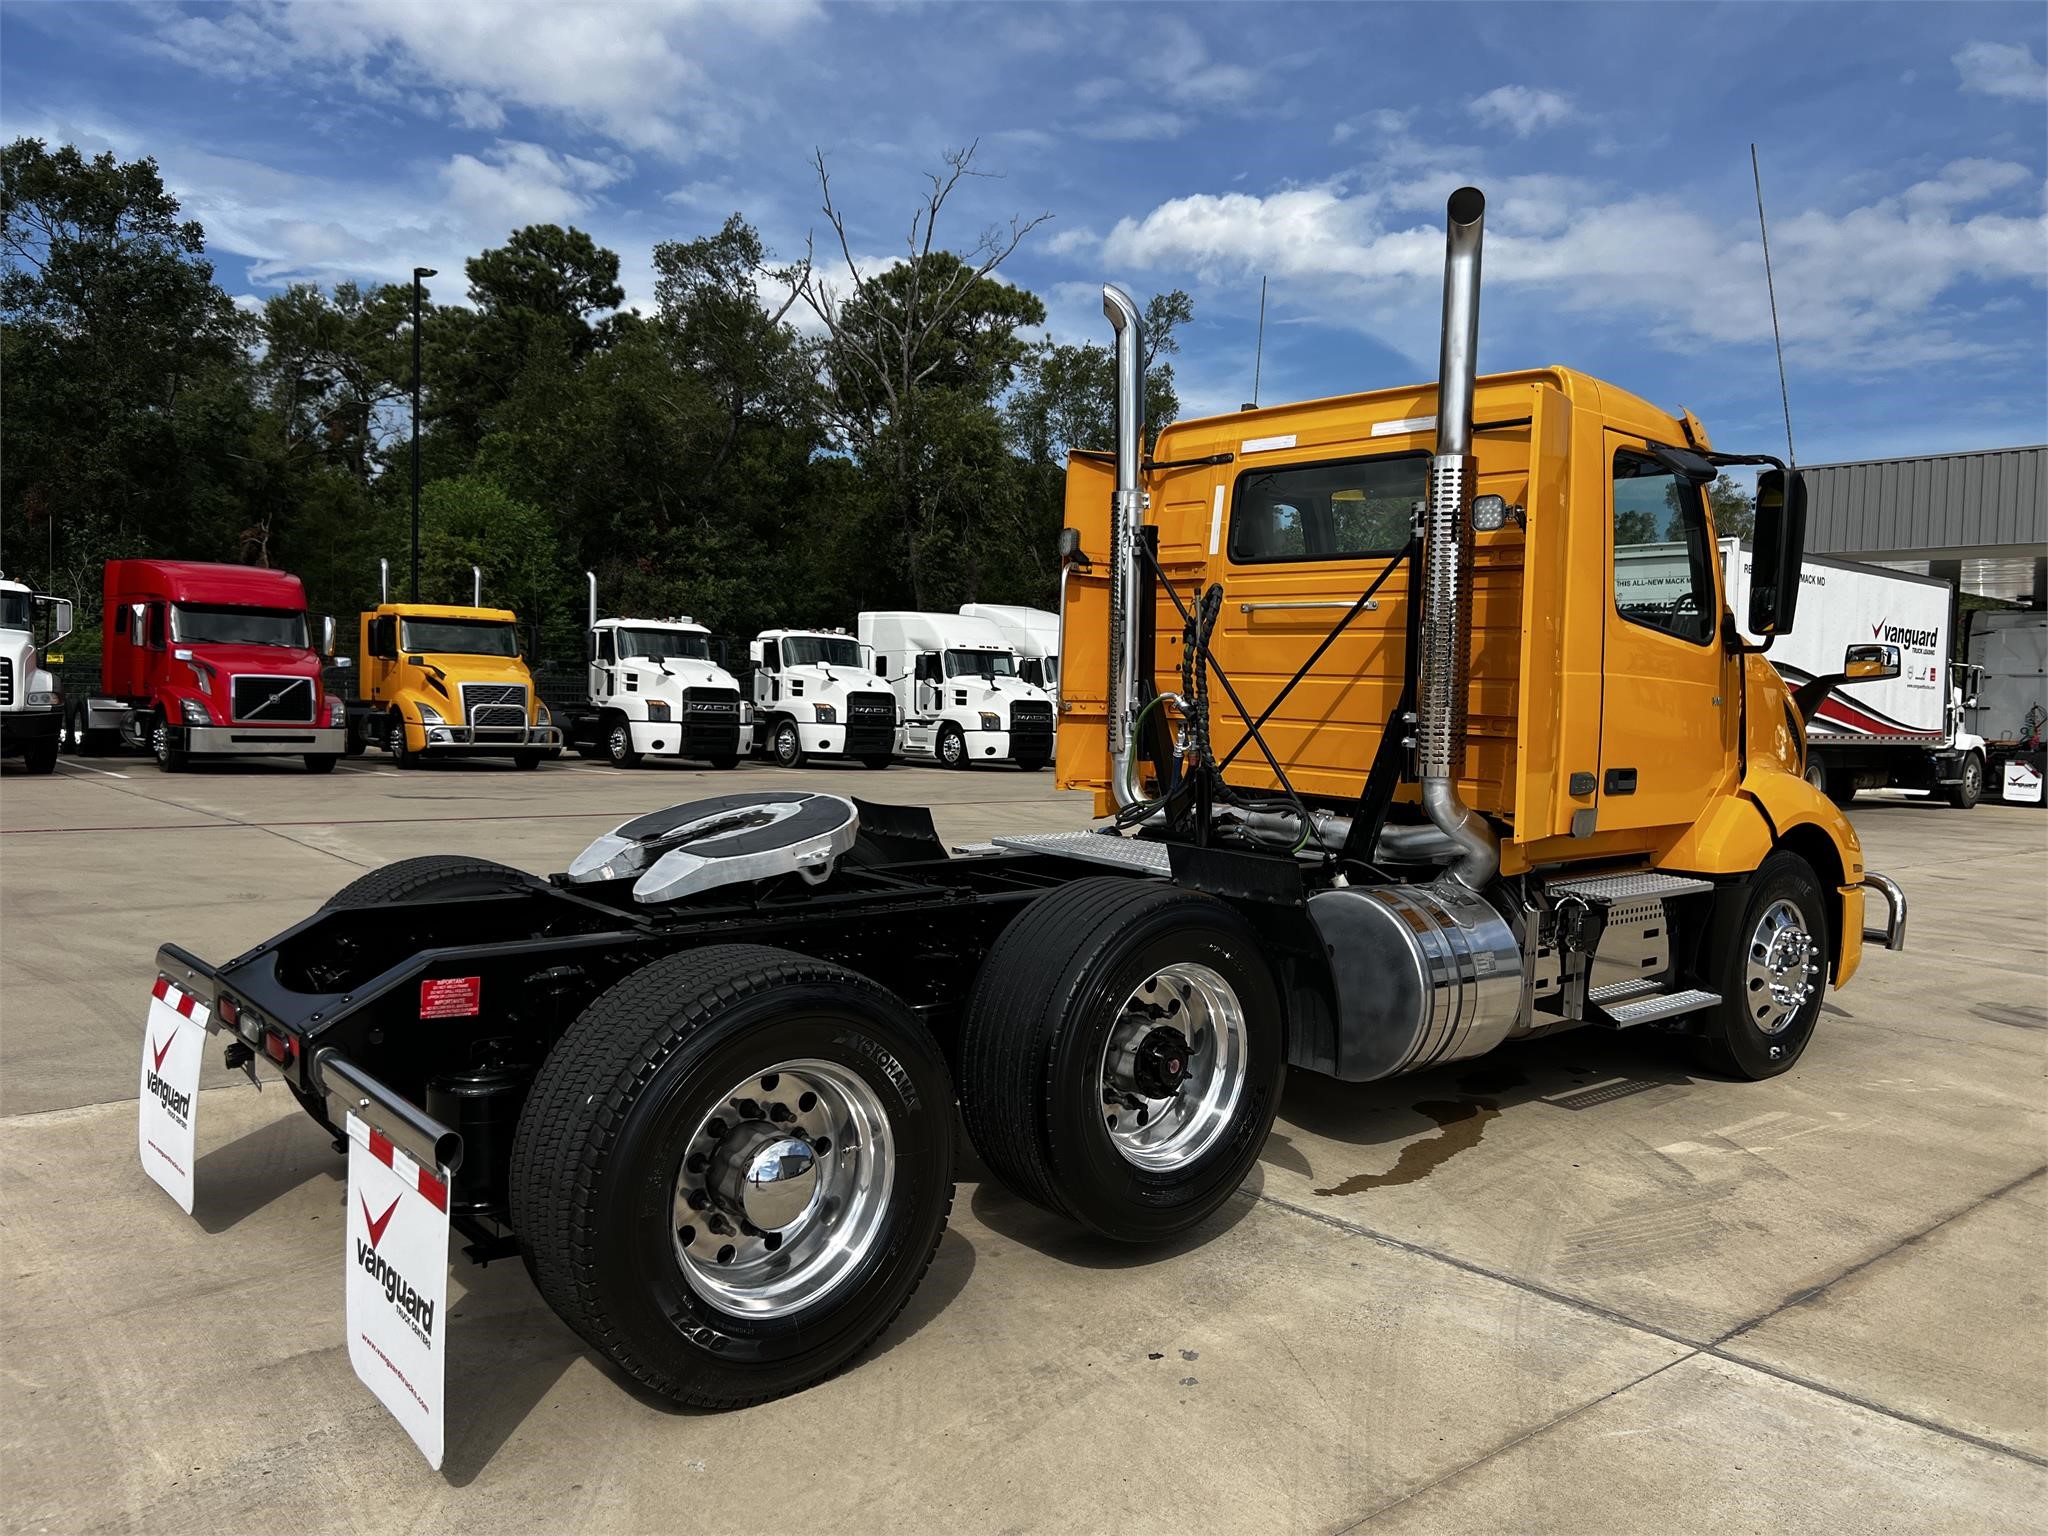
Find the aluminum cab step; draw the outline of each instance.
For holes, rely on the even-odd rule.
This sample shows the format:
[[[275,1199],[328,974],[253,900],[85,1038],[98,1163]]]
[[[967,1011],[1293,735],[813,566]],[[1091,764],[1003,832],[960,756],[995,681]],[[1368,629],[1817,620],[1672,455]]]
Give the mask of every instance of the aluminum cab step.
[[[1603,1008],[1648,996],[1662,994],[1665,983],[1653,977],[1636,977],[1592,988],[1587,992],[1587,1002]]]
[[[1701,989],[1688,989],[1666,993],[1659,988],[1655,992],[1639,996],[1629,1001],[1602,1002],[1597,1004],[1613,1027],[1623,1028],[1682,1015],[1717,1005],[1722,1000],[1719,994]],[[1601,990],[1611,992],[1637,983],[1621,983]]]
[[[1553,897],[1572,896],[1592,903],[1611,906],[1653,899],[1659,900],[1714,890],[1714,884],[1709,880],[1654,871],[1632,871],[1625,873],[1577,878],[1567,877],[1548,882],[1544,890]]]

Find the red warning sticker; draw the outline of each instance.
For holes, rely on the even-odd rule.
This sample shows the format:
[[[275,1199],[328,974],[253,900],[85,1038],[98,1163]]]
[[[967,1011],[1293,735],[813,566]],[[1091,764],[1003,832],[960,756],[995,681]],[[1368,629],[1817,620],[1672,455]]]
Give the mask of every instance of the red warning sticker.
[[[480,976],[428,979],[420,984],[420,1017],[424,1019],[470,1017],[480,1014]]]

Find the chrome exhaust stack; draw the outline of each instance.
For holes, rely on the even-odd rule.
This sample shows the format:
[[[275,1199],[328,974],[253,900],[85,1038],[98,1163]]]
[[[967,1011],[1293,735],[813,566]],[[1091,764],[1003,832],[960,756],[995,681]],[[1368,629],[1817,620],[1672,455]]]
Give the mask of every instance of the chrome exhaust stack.
[[[1423,583],[1417,717],[1418,764],[1424,811],[1460,852],[1447,875],[1476,892],[1492,880],[1499,868],[1498,840],[1484,819],[1459,799],[1456,782],[1465,764],[1473,548],[1471,514],[1477,472],[1472,443],[1484,198],[1478,188],[1462,187],[1448,201],[1436,451],[1431,463],[1423,540]]]
[[[587,628],[594,631],[598,620],[598,594],[597,579],[594,572],[586,571],[586,578],[588,585],[588,615]]]
[[[1113,796],[1120,810],[1139,802],[1138,791],[1132,786],[1137,688],[1140,576],[1136,543],[1142,536],[1144,498],[1139,486],[1143,433],[1142,320],[1136,304],[1121,287],[1107,283],[1103,290],[1103,310],[1115,331],[1116,487],[1111,516],[1109,567],[1110,595],[1110,641],[1106,710]]]
[[[389,563],[388,558],[380,558],[380,603],[386,604],[390,602],[388,587]]]

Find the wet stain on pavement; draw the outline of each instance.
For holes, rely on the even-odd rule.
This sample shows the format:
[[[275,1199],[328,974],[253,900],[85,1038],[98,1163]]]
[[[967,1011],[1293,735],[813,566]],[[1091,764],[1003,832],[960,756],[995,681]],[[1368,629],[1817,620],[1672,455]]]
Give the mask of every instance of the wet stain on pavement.
[[[1497,1104],[1484,1099],[1452,1101],[1423,1101],[1412,1107],[1438,1125],[1438,1133],[1402,1147],[1393,1168],[1384,1173],[1355,1175],[1331,1187],[1314,1189],[1316,1195],[1326,1197],[1347,1196],[1382,1188],[1406,1185],[1420,1180],[1460,1152],[1480,1143],[1487,1123],[1501,1114]]]

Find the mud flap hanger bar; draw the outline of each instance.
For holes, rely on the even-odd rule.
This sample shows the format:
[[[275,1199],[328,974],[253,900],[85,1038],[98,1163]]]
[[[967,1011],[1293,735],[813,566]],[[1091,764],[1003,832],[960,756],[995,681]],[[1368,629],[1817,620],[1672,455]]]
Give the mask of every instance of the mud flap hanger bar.
[[[459,1133],[417,1109],[396,1092],[375,1080],[331,1047],[318,1051],[313,1058],[314,1078],[325,1098],[328,1123],[341,1127],[351,1113],[423,1166],[454,1175],[463,1160],[463,1142]]]
[[[460,1134],[414,1107],[404,1097],[354,1066],[330,1046],[315,1053],[311,1065],[311,1082],[324,1097],[328,1123],[339,1130],[350,1112],[420,1164],[455,1174],[464,1154]],[[207,1004],[206,1031],[237,1033],[221,1021],[218,1005],[219,984],[214,968],[176,945],[164,945],[156,955],[159,972]]]

